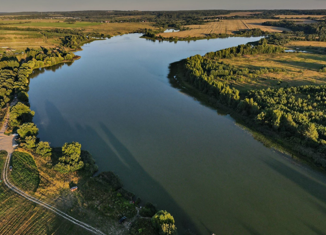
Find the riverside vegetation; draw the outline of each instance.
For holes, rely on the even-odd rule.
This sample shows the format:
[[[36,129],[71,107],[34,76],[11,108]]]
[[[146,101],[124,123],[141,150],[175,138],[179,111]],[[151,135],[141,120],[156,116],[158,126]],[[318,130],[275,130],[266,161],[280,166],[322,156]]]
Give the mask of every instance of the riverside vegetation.
[[[197,55],[180,62],[182,81],[194,87],[209,97],[209,102],[213,104],[218,103],[228,107],[249,126],[271,138],[280,145],[295,154],[303,157],[324,169],[326,165],[325,151],[326,145],[325,98],[326,90],[324,72],[325,65],[319,63],[326,59],[321,55],[309,55],[305,56],[318,58],[314,65],[307,62],[293,62],[293,57],[298,56],[306,57],[300,53],[293,53],[292,61],[283,61],[279,58],[288,56],[283,47],[268,44],[268,39],[262,39],[256,44],[249,44],[208,53],[204,56]],[[306,78],[300,80],[300,73],[304,73],[304,70],[313,72],[315,76],[313,81]],[[256,61],[263,57],[269,58],[265,61],[265,67],[259,66],[259,62],[253,64],[251,60]],[[291,72],[299,78],[292,77],[291,81],[282,81],[282,76],[286,77]],[[301,68],[296,71],[290,71],[291,64]],[[277,56],[277,63],[269,63]],[[282,66],[284,62],[288,64]]]
[[[19,136],[17,140],[20,146],[12,155],[11,164],[13,170],[9,177],[15,185],[25,191],[43,200],[51,203],[55,201],[56,206],[76,218],[84,221],[96,227],[109,234],[176,234],[174,217],[165,211],[158,211],[152,204],[147,203],[143,208],[139,209],[141,201],[133,194],[123,189],[122,184],[117,176],[111,172],[102,172],[97,177],[92,177],[98,169],[90,153],[81,149],[81,144],[74,142],[65,144],[60,148],[51,148],[50,143],[37,139],[38,129],[33,122],[34,112],[30,109],[28,96],[29,78],[35,69],[52,66],[60,63],[72,61],[78,58],[69,49],[78,49],[81,44],[88,41],[88,37],[72,35],[62,38],[62,46],[50,49],[42,47],[38,50],[28,48],[22,54],[4,53],[0,60],[0,78],[1,82],[0,95],[1,115],[2,119],[9,111],[9,121],[6,133],[9,134],[17,132]],[[58,234],[63,231],[69,230],[73,233],[80,233],[80,229],[76,228],[71,224],[70,225],[57,223],[58,219],[48,215],[52,213],[45,213],[44,218],[51,217],[52,223],[37,223],[38,228],[34,234],[43,234],[47,231],[52,231]],[[2,190],[6,186],[1,186],[0,197],[4,199],[8,196],[8,190]],[[20,223],[29,228],[33,227],[34,219],[27,223],[19,219]],[[1,152],[0,166],[2,171],[4,161],[6,156],[6,152]],[[124,226],[118,224],[118,220],[125,215],[128,219]],[[18,232],[19,228],[4,226],[12,232]],[[78,186],[78,191],[72,193],[69,189],[74,186]],[[10,107],[9,103],[13,100],[17,100],[16,104]]]

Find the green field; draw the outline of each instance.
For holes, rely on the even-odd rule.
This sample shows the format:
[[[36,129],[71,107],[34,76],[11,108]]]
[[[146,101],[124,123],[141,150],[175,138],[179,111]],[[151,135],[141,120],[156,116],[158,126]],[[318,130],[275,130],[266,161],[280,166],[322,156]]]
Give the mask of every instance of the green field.
[[[17,152],[13,152],[11,161],[11,165],[13,169],[10,174],[10,179],[12,182],[14,184],[25,191],[31,191],[35,192],[39,184],[40,179],[39,178],[39,173],[33,157],[27,153],[19,152],[15,151]]]
[[[80,235],[85,234],[89,235],[90,233],[68,221],[54,214],[46,209],[35,204],[27,200],[15,193],[5,186],[3,180],[0,184],[0,234],[12,235],[13,234],[31,234],[35,235],[52,234],[76,234]],[[7,155],[7,151],[0,151],[0,172],[2,172]]]

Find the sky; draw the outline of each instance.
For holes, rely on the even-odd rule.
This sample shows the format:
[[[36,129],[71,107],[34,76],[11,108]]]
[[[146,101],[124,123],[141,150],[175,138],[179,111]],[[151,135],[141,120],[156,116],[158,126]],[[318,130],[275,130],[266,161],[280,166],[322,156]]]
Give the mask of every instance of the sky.
[[[86,10],[185,10],[208,9],[229,9],[233,10],[235,9],[239,10],[256,9],[326,9],[326,0],[0,0],[0,12],[10,12],[33,11],[63,11]]]

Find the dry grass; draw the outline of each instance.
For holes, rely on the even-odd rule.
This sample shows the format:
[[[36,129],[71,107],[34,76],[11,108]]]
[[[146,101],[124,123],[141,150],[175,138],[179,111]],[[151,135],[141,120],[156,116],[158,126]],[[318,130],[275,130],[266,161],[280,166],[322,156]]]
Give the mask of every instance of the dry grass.
[[[132,23],[134,22],[127,22],[125,23],[105,23],[98,25],[85,28],[85,31],[90,32],[92,31],[99,32],[106,34],[114,35],[130,33],[135,32],[136,30],[148,28],[146,29],[154,29],[154,28],[151,23],[145,22],[138,23],[138,22]]]
[[[278,17],[282,19],[305,19],[309,17],[314,18],[322,18],[326,16],[324,15],[277,15],[274,17]]]
[[[285,46],[290,49],[296,50],[307,51],[313,53],[321,54],[325,54],[326,52],[326,42],[312,41],[292,41],[285,45]]]
[[[281,32],[288,29],[283,28],[268,26],[263,26],[262,23],[271,20],[261,19],[251,19],[247,20],[246,19],[242,20],[225,20],[217,22],[211,22],[204,25],[194,25],[186,26],[191,29],[184,31],[168,33],[161,33],[160,35],[164,37],[177,37],[181,38],[192,37],[204,37],[209,34],[234,34],[236,31],[248,29],[259,28],[264,31],[273,32]]]
[[[10,190],[1,181],[0,186],[0,234],[33,234],[37,235],[50,234],[67,234],[67,230],[69,234],[91,234],[69,222],[46,209],[27,200]],[[2,171],[6,154],[0,154],[0,173]]]
[[[326,42],[312,41],[292,41],[285,45],[287,46],[291,46],[306,47],[321,47],[326,48]]]
[[[0,30],[0,52],[5,50],[6,46],[17,50],[23,50],[27,48],[25,47],[36,48],[41,46],[46,47],[52,47],[60,42],[58,38],[54,38],[48,39],[43,37],[39,32],[27,31],[20,31],[4,30]]]
[[[280,53],[282,54],[277,54],[247,55],[243,57],[235,57],[231,59],[223,59],[224,62],[241,68],[257,69],[266,68],[268,69],[281,68],[286,70],[286,72],[270,73],[264,74],[255,79],[251,79],[251,81],[238,82],[232,81],[229,83],[241,90],[254,89],[272,87],[280,87],[317,84],[326,85],[326,73],[319,72],[319,69],[326,65],[326,56],[322,55],[303,53]]]

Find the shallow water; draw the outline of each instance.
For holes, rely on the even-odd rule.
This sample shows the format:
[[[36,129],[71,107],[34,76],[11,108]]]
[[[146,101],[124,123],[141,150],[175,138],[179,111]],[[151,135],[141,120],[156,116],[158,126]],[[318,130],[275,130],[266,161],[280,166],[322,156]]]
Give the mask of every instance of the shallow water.
[[[248,133],[236,125],[235,121],[227,115],[222,115],[172,86],[167,76],[169,72],[169,64],[187,57],[221,49],[260,39],[242,38],[216,39],[174,43],[164,42],[153,42],[139,38],[139,33],[114,37],[109,40],[93,42],[84,46],[83,51],[77,52],[82,58],[69,65],[64,65],[45,70],[31,80],[29,95],[32,110],[37,111],[34,120],[40,130],[39,138],[51,142],[52,146],[61,146],[66,142],[77,141],[93,154],[101,171],[113,171],[119,175],[127,189],[135,193],[144,201],[153,202],[160,209],[166,209],[174,215],[180,232],[189,227],[198,234],[284,234],[323,234],[326,230],[326,195],[325,176],[311,170],[276,152],[257,141]]]

